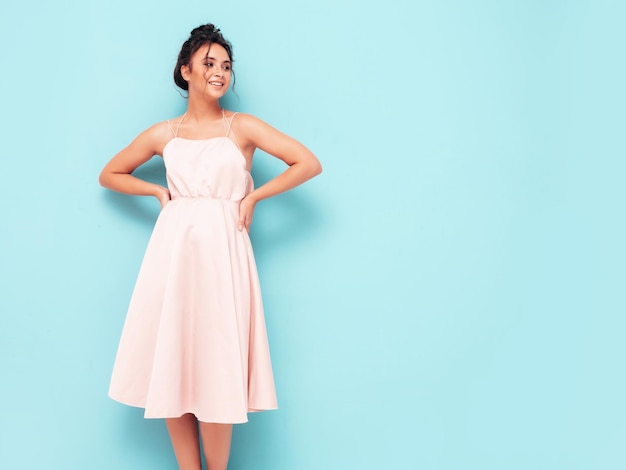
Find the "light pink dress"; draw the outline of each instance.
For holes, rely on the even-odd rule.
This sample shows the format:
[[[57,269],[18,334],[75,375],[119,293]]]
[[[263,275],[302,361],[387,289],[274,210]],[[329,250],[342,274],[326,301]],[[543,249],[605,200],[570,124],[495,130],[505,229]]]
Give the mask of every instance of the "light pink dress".
[[[225,136],[203,140],[182,139],[172,130],[174,137],[164,148],[163,155],[172,199],[160,213],[147,248],[130,304],[118,350],[109,391],[109,397],[126,404],[145,408],[145,418],[178,417],[185,413],[193,413],[201,422],[242,423],[247,421],[247,412],[274,409],[277,405],[258,277],[249,237],[246,231],[237,228],[239,202],[253,187],[251,176],[246,170],[246,160],[231,137],[230,126],[232,121],[224,118]]]

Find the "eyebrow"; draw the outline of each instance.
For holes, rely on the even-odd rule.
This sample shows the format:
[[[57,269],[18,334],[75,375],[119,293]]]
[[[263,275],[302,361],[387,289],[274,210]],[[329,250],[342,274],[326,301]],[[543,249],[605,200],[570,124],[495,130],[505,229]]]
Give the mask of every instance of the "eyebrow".
[[[205,58],[205,60],[212,60],[216,61],[218,60],[214,57],[211,57],[207,55]],[[223,63],[229,63],[232,61],[228,60],[224,60],[226,61],[223,61]]]

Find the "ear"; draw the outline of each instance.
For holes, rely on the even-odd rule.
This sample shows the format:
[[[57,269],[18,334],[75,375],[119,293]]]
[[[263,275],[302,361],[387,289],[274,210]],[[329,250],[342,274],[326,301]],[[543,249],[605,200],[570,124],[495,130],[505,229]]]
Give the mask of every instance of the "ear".
[[[185,81],[189,81],[189,77],[191,72],[191,70],[190,66],[186,65],[184,65],[180,67],[181,75]]]

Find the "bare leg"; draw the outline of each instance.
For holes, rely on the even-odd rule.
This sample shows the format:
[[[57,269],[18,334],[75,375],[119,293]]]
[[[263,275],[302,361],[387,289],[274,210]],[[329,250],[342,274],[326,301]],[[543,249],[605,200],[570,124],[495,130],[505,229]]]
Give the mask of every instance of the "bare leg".
[[[180,470],[202,470],[200,453],[198,429],[198,422],[194,415],[189,413],[177,418],[167,418],[166,422],[178,464]]]
[[[200,422],[200,428],[204,452],[208,470],[227,470],[232,436],[232,424],[228,424],[208,423]]]

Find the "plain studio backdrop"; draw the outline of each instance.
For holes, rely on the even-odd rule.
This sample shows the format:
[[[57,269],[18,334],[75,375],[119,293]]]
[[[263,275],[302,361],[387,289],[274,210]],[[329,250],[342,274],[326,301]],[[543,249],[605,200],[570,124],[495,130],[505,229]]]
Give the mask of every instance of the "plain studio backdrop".
[[[3,1],[0,7],[2,118],[1,134],[2,192],[0,331],[1,385],[0,469],[174,470],[175,462],[163,420],[143,420],[142,411],[118,404],[107,397],[108,382],[130,295],[158,209],[157,200],[116,194],[98,187],[97,177],[104,164],[148,125],[182,114],[186,104],[170,78],[178,50],[194,26],[213,21],[234,44],[237,85],[224,101],[227,108],[256,115],[311,147],[324,164],[324,174],[304,186],[258,205],[252,233],[262,283],[280,410],[251,415],[249,424],[235,427],[230,469],[279,470],[409,469],[424,470],[590,470],[626,468],[625,294],[624,143],[626,7],[619,1],[426,0],[354,1],[235,0],[230,2],[186,1]],[[258,151],[252,172],[258,185],[284,169],[282,163]],[[138,175],[163,182],[163,163],[156,156]]]

